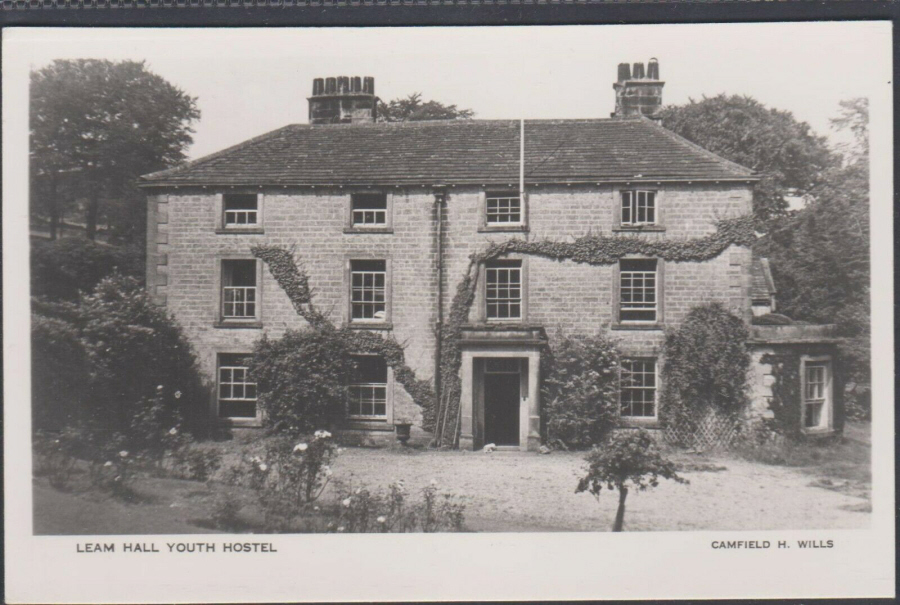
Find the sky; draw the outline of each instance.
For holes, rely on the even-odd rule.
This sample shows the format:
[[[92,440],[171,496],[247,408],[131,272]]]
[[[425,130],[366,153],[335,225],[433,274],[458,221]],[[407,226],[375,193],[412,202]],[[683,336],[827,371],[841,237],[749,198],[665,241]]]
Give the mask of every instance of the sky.
[[[59,58],[144,59],[150,69],[198,99],[201,115],[188,155],[194,159],[290,123],[306,123],[313,77],[374,76],[377,94],[385,101],[419,91],[426,98],[475,110],[477,118],[607,118],[614,107],[613,88],[617,63],[659,60],[664,104],[677,104],[721,93],[749,95],[769,106],[793,112],[798,119],[809,122],[817,133],[835,137],[828,124],[842,99],[871,95],[875,87],[885,85],[883,64],[872,60],[872,41],[890,35],[890,29],[872,22],[817,22],[813,23],[557,26],[257,29],[75,29],[33,30],[17,37],[16,52],[26,52],[31,68],[40,68]]]

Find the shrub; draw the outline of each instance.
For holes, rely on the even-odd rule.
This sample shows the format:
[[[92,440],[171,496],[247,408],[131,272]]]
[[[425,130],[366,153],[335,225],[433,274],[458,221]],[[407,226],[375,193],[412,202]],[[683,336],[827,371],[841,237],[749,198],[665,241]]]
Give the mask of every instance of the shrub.
[[[665,361],[662,374],[664,388],[661,399],[660,412],[665,423],[690,427],[699,418],[703,416],[702,412],[709,407],[728,413],[738,413],[747,403],[747,388],[750,357],[746,344],[749,334],[746,326],[740,318],[730,313],[719,302],[693,308],[677,330],[667,333],[664,348]]]
[[[51,486],[61,490],[66,490],[70,488],[73,473],[75,469],[77,442],[69,432],[62,432],[55,435],[38,431],[34,436],[34,448],[35,476],[47,476]]]
[[[545,358],[541,395],[547,443],[560,441],[568,447],[584,448],[600,441],[609,430],[616,425],[619,415],[618,353],[613,343],[603,335],[586,337],[570,337],[559,340]]]
[[[36,240],[32,242],[31,253],[31,294],[35,296],[46,296],[53,299],[76,300],[81,292],[91,292],[100,281],[116,272],[142,280],[144,273],[143,251],[139,246],[117,247],[92,241],[86,238],[72,237],[53,240]]]
[[[205,482],[212,478],[221,465],[222,457],[220,453],[214,450],[201,450],[187,446],[177,451],[174,456],[176,459],[176,472],[182,477],[189,480]]]
[[[337,517],[326,525],[327,531],[342,533],[388,533],[423,532],[427,533],[442,532],[458,532],[464,530],[464,519],[465,505],[461,498],[451,493],[441,493],[435,480],[422,489],[420,502],[409,502],[407,490],[402,479],[389,484],[387,491],[372,492],[366,488],[346,489],[339,493],[337,498],[340,502]]]
[[[676,465],[663,457],[654,440],[645,429],[622,431],[614,434],[603,444],[592,449],[585,459],[589,464],[587,474],[579,480],[575,493],[588,492],[598,499],[603,488],[610,490],[616,489],[619,493],[619,503],[612,531],[617,532],[622,531],[624,524],[625,502],[630,488],[642,491],[657,486],[660,478],[673,480],[680,483],[688,482],[676,474]]]
[[[32,416],[34,429],[62,430],[65,426],[73,426],[83,414],[83,407],[91,377],[90,359],[76,327],[61,319],[32,314]]]
[[[212,517],[212,522],[216,528],[226,531],[233,531],[241,529],[243,524],[238,516],[242,508],[241,504],[235,496],[231,492],[226,492],[218,497],[215,502]]]
[[[300,331],[287,331],[281,339],[269,339],[264,336],[255,346],[250,365],[250,372],[258,384],[258,403],[270,428],[296,435],[310,432],[322,426],[332,426],[344,416],[345,410],[348,378],[354,366],[348,341],[336,330],[325,328],[311,328]]]

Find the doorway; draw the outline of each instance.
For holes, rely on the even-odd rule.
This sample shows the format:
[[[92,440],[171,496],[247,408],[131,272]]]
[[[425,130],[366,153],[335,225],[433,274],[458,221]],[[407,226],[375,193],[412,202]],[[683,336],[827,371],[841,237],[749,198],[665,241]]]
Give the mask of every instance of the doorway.
[[[485,358],[484,363],[484,436],[486,444],[493,443],[498,446],[519,446],[520,420],[521,375],[521,364],[519,358]]]

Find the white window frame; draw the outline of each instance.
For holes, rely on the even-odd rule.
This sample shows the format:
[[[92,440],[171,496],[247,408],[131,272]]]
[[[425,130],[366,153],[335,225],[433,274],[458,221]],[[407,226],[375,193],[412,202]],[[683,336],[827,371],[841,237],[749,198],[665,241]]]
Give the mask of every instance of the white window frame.
[[[659,225],[659,214],[657,200],[658,196],[656,190],[640,189],[628,189],[620,191],[620,200],[619,213],[620,225],[624,227],[656,226]],[[644,195],[644,203],[645,221],[638,220],[638,216],[641,205],[641,196]],[[653,212],[653,220],[646,220],[646,216],[648,207]],[[627,206],[630,218],[627,222],[625,219],[626,201],[626,195],[628,198]]]
[[[359,383],[351,382],[348,386],[347,416],[349,420],[354,420],[387,422],[390,417],[390,375],[391,371],[385,360],[381,359],[385,364],[385,383]],[[375,389],[383,389],[383,401],[385,411],[383,415],[373,414],[355,414],[351,412],[351,406],[354,400],[353,395],[354,389],[371,389],[374,394]],[[353,355],[353,357],[380,357],[375,355]],[[374,413],[374,405],[378,402],[373,395],[372,404]]]
[[[239,365],[222,365],[222,357],[226,355],[251,355],[240,353],[227,353],[221,352],[216,354],[216,401],[217,405],[216,412],[217,418],[221,420],[244,421],[255,421],[259,418],[258,395],[258,387],[256,382],[247,380],[248,367]],[[254,402],[254,416],[222,416],[221,411],[223,401],[250,402]],[[233,395],[235,385],[239,384],[243,386],[246,396],[246,387],[252,385],[256,393],[255,397],[231,397],[223,398],[221,394],[222,384],[232,384],[231,391]],[[233,382],[233,370],[241,370],[245,372],[243,382]],[[232,373],[232,382],[227,383],[223,383],[222,378],[222,370],[230,370]]]
[[[222,224],[224,229],[250,229],[259,227],[260,203],[260,194],[255,194],[227,193],[222,195]],[[248,198],[252,196],[256,198],[256,207],[252,209],[251,208],[239,209],[227,209],[227,198],[230,196],[243,196]],[[247,222],[243,223],[233,222],[229,222],[229,216],[238,217],[242,215],[247,218]],[[253,221],[248,220],[252,216]]]
[[[834,391],[833,364],[831,356],[813,356],[801,355],[800,423],[801,429],[804,433],[815,433],[830,432],[834,425]],[[821,403],[820,420],[818,425],[808,427],[806,423],[807,413],[810,400],[807,397],[808,380],[807,371],[808,366],[823,366],[824,379]]]
[[[256,320],[260,317],[259,276],[260,269],[259,264],[255,259],[231,258],[225,258],[220,261],[220,317],[223,322],[238,322]],[[254,267],[254,286],[225,286],[225,272],[226,264],[234,262],[243,262],[252,263]],[[253,304],[254,314],[230,315],[226,313],[228,304],[237,305],[244,305],[246,311],[246,304]],[[232,292],[240,295],[243,300],[227,302],[227,292]],[[253,300],[248,300],[251,293]]]
[[[625,371],[625,364],[640,363],[653,363],[654,386],[652,387],[653,395],[653,415],[633,415],[624,413],[624,403],[622,397],[626,389],[652,390],[648,387],[643,386],[637,387],[632,387],[620,386],[619,408],[621,418],[629,422],[654,422],[658,420],[659,408],[659,386],[660,372],[658,360],[656,358],[635,356],[622,359],[620,367],[620,385]],[[648,374],[646,371],[640,374]]]
[[[389,200],[387,194],[372,192],[360,192],[351,194],[351,215],[350,226],[357,229],[376,228],[386,228],[389,226],[388,221]],[[363,208],[359,209],[356,208],[356,203],[359,198],[368,196],[372,197],[377,196],[384,200],[384,208],[372,209]],[[370,213],[375,222],[369,222],[365,220]],[[358,223],[357,216],[361,216],[364,219]],[[377,221],[378,217],[380,217],[381,221]]]
[[[521,322],[524,316],[524,300],[525,274],[523,261],[518,259],[496,260],[496,264],[507,263],[507,265],[493,266],[489,262],[485,267],[484,293],[485,317],[488,322]],[[491,271],[518,271],[518,291],[519,295],[517,299],[509,297],[503,298],[497,296],[491,297]],[[518,302],[518,315],[503,317],[491,317],[490,309],[492,304],[498,305],[503,304],[507,305],[507,309]],[[507,280],[507,291],[511,289]],[[496,286],[494,290],[500,290]],[[513,265],[518,262],[518,266]]]
[[[484,207],[485,215],[485,225],[488,227],[521,227],[524,223],[524,212],[525,210],[523,197],[518,193],[489,193],[485,195],[485,203]],[[518,204],[517,212],[518,216],[518,220],[514,221],[502,221],[497,219],[504,216],[511,217],[513,213],[511,205],[513,200]],[[506,212],[501,212],[502,209],[498,208],[496,212],[491,212],[491,202],[496,202],[500,203],[507,202]]]
[[[618,308],[617,312],[619,322],[623,324],[654,324],[659,322],[660,312],[660,259],[634,259],[626,258],[619,261],[618,287]],[[633,301],[626,302],[623,295],[625,290],[623,280],[627,277],[632,280],[639,276],[644,281],[648,275],[653,275],[653,302],[651,307],[646,301],[638,302]],[[641,271],[627,270],[622,269],[622,263],[629,261],[651,261],[655,263],[654,271]],[[623,319],[623,311],[651,311],[655,314],[653,319]],[[648,289],[641,285],[640,290],[645,293]],[[633,285],[628,288],[634,290]]]
[[[349,281],[349,321],[354,324],[382,324],[388,321],[389,300],[390,292],[388,264],[386,259],[368,259],[362,258],[350,260]],[[355,296],[359,292],[364,294],[367,290],[364,282],[367,275],[373,276],[373,280],[380,275],[383,281],[381,288],[373,285],[371,289],[373,297],[373,301],[360,300],[356,300]],[[352,267],[357,262],[384,262],[384,269],[380,271],[366,270],[357,270]],[[373,306],[373,316],[372,318],[354,317],[354,308],[356,304]],[[374,307],[377,303],[383,305],[382,318],[374,317],[377,312]],[[357,275],[362,276],[363,283],[358,289],[354,282]],[[376,292],[382,291],[382,301],[374,300]]]

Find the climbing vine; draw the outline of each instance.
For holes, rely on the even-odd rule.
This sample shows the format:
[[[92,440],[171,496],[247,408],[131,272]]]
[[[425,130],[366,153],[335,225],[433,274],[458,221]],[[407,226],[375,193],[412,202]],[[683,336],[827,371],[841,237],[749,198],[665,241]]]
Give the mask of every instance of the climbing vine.
[[[288,296],[297,314],[307,321],[314,329],[334,331],[346,344],[349,349],[364,354],[380,355],[394,372],[394,379],[401,384],[417,405],[423,408],[423,414],[433,407],[434,392],[429,381],[418,379],[412,369],[406,364],[403,346],[391,337],[385,338],[369,331],[356,331],[348,327],[336,327],[313,304],[313,293],[309,286],[308,275],[298,267],[291,250],[271,245],[260,245],[251,248],[251,252],[265,263],[275,280]]]
[[[455,293],[448,318],[441,331],[443,356],[441,366],[442,394],[438,409],[425,418],[434,422],[425,428],[435,428],[438,443],[456,443],[459,422],[455,422],[457,429],[453,430],[449,421],[445,422],[444,418],[459,419],[459,412],[461,354],[459,343],[462,326],[467,323],[481,267],[484,263],[510,253],[516,253],[594,265],[609,265],[628,255],[644,255],[675,262],[703,262],[715,258],[732,245],[749,247],[756,239],[753,216],[718,220],[716,232],[699,238],[661,239],[652,240],[636,235],[620,236],[586,235],[571,242],[510,240],[491,244],[485,249],[470,256],[470,263]]]
[[[312,294],[306,274],[297,267],[291,251],[277,246],[254,246],[252,253],[265,262],[273,276],[289,297],[297,313],[315,327],[340,330],[360,352],[383,355],[388,365],[393,368],[395,377],[423,411],[423,428],[433,431],[437,445],[457,445],[460,421],[461,365],[460,335],[474,301],[479,274],[483,263],[511,253],[516,253],[594,265],[614,264],[627,255],[644,255],[676,262],[703,262],[715,258],[732,245],[749,246],[755,241],[754,219],[750,216],[718,220],[715,233],[697,238],[667,239],[648,239],[637,235],[617,236],[586,235],[571,242],[510,240],[488,245],[484,250],[472,254],[466,272],[456,289],[448,316],[439,333],[442,350],[440,373],[442,387],[441,397],[436,408],[434,390],[429,382],[416,378],[414,371],[406,365],[402,346],[394,340],[368,332],[335,327],[312,305]]]

